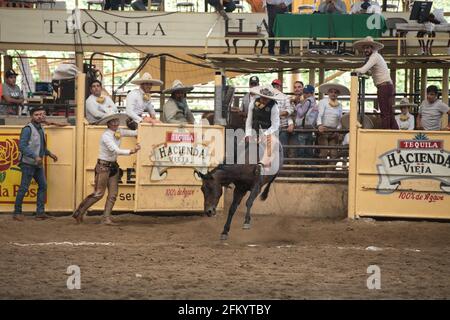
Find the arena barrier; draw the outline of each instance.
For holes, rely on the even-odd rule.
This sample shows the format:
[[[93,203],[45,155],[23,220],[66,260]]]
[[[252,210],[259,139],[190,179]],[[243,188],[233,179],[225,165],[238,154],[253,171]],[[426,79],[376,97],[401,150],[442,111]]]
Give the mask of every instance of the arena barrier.
[[[47,187],[46,210],[50,212],[57,212],[72,211],[75,203],[75,127],[70,126],[60,128],[58,127],[45,127],[48,147],[59,159],[56,163],[48,157],[45,162],[47,181],[48,187]],[[15,198],[20,184],[21,176],[20,168],[18,167],[19,161],[19,150],[18,143],[22,126],[0,126],[0,212],[13,212]],[[36,208],[37,185],[33,180],[29,190],[24,200],[23,211],[34,212]]]
[[[350,121],[350,135],[348,205],[348,218],[354,218],[365,216],[393,217],[412,218],[450,218],[450,131],[432,131],[372,130],[362,129],[357,120],[358,86],[358,76],[352,73],[351,88]],[[443,127],[447,126],[446,115],[442,119]],[[448,95],[443,99],[448,102]]]
[[[368,216],[435,218],[450,218],[450,132],[436,131],[405,131],[373,130],[357,129],[356,177],[355,202],[354,211],[349,213],[349,217]]]

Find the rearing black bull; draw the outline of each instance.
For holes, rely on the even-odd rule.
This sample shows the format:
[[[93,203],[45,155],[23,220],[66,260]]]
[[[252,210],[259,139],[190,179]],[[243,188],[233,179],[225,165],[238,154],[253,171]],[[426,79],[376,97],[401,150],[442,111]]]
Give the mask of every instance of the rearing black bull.
[[[283,160],[283,153],[280,145],[279,164],[275,174],[271,175],[262,175],[260,166],[256,164],[223,164],[218,166],[206,174],[196,172],[202,179],[202,185],[201,189],[204,196],[204,210],[206,215],[210,217],[216,214],[216,209],[223,192],[223,187],[229,187],[230,184],[234,184],[233,200],[228,212],[228,217],[220,238],[222,240],[227,240],[233,216],[244,196],[249,191],[251,191],[246,203],[246,214],[243,229],[250,229],[250,222],[251,220],[250,211],[254,201],[261,191],[263,186],[267,184],[259,199],[263,201],[267,199],[271,185],[280,171]]]

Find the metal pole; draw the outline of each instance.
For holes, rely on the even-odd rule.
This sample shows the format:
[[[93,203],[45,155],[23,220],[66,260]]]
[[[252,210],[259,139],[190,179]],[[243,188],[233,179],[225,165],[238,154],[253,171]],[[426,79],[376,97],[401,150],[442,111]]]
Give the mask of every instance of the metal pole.
[[[160,59],[160,78],[163,83],[161,86],[160,101],[160,107],[161,113],[159,114],[162,114],[162,108],[165,102],[165,95],[163,92],[163,91],[166,87],[166,58],[165,56],[161,56]]]
[[[319,86],[324,83],[325,77],[325,69],[323,68],[319,68]],[[319,99],[322,99],[323,97],[323,96],[320,92],[319,94]]]
[[[443,73],[442,82],[443,80],[442,89],[442,100],[445,104],[449,105],[449,68],[445,68],[444,70],[443,68]],[[441,127],[445,129],[448,125],[448,115],[449,114],[445,113],[442,118]]]
[[[358,91],[358,78],[356,73],[352,73],[351,79],[350,94],[350,108],[349,131],[350,136],[349,151],[349,160],[348,193],[348,218],[354,219],[356,216],[356,191],[357,169],[357,129],[358,131],[357,122]]]
[[[426,96],[427,76],[427,70],[424,68],[421,69],[421,73],[420,88],[421,98],[422,102],[425,98]]]
[[[223,117],[222,112],[223,104],[222,106],[223,99],[224,77],[224,72],[222,68],[220,71],[216,71],[215,74],[215,93],[214,98],[215,96],[214,105],[214,124],[218,125],[222,125],[224,126],[226,125],[226,121]]]
[[[75,201],[75,206],[80,203],[83,199],[84,175],[84,115],[85,93],[85,88],[86,74],[82,73],[78,73],[76,80],[76,146],[76,164],[75,187],[76,192]]]

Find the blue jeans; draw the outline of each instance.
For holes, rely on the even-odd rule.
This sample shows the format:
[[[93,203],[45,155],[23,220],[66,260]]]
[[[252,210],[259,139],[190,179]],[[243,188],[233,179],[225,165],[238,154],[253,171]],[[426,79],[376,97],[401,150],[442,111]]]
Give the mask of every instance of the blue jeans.
[[[289,139],[291,136],[293,134],[286,131],[279,131],[279,139],[280,143],[283,147],[287,145],[289,145]],[[285,158],[289,157],[288,156],[288,148],[283,148],[284,152],[283,153]]]
[[[20,165],[22,173],[21,182],[16,198],[15,203],[14,215],[22,214],[22,207],[23,199],[30,185],[32,179],[34,178],[38,185],[37,200],[37,209],[36,214],[40,215],[44,214],[45,210],[45,198],[47,186],[46,180],[43,167],[39,167],[22,163]]]
[[[297,133],[296,134],[296,139],[295,139],[298,145],[313,145],[315,140],[313,136],[312,132],[299,132]],[[313,156],[313,149],[311,148],[298,148],[297,151],[297,157],[303,157],[312,158]]]

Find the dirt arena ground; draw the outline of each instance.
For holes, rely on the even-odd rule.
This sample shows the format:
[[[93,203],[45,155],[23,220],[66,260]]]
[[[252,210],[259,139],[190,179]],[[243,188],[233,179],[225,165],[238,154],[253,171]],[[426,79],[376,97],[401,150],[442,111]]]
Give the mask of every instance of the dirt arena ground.
[[[35,221],[30,217],[24,222],[13,222],[10,215],[0,215],[0,299],[7,299],[261,299],[323,299],[450,298],[450,223],[414,221],[326,220],[312,220],[301,218],[273,216],[254,216],[252,230],[241,230],[243,216],[237,216],[233,224],[229,240],[221,242],[219,237],[225,218],[222,214],[212,218],[200,216],[167,217],[141,216],[128,214],[115,217],[122,226],[112,227],[98,225],[99,216],[87,217],[84,225],[75,225],[71,217],[61,217],[48,221]],[[369,290],[366,285],[368,265],[378,265],[381,271],[381,290]],[[81,290],[67,290],[67,268],[71,265],[79,265],[81,272]]]

